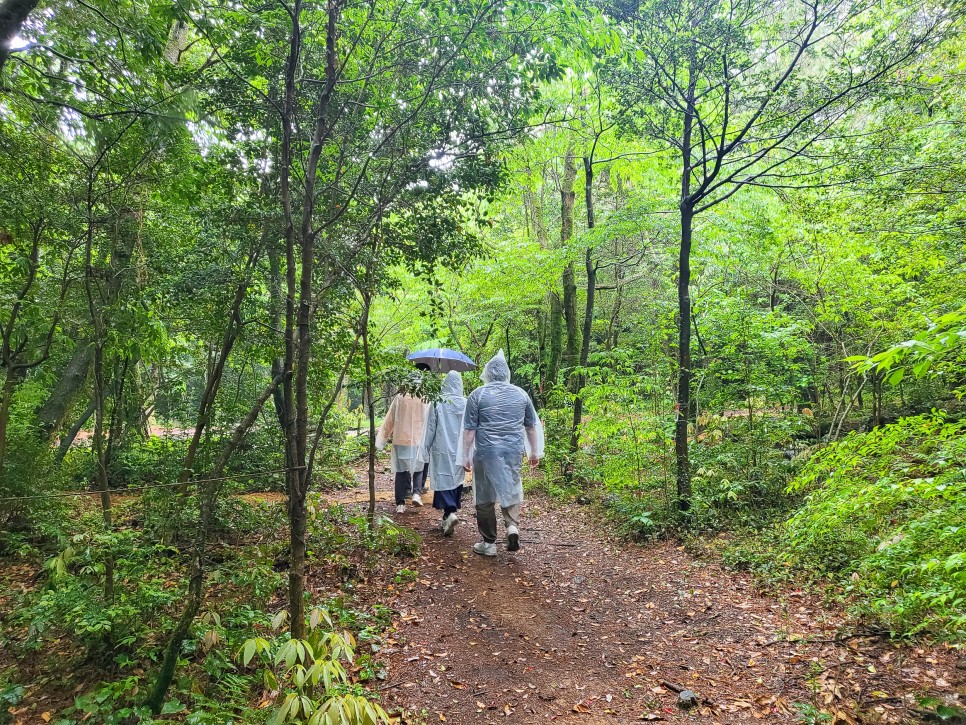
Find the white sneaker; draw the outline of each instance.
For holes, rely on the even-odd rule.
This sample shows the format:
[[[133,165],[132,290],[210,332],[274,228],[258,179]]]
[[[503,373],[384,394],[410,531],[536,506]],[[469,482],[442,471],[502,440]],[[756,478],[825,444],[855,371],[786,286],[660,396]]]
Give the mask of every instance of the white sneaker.
[[[421,497],[417,492],[412,495],[412,505],[420,508],[423,504]]]
[[[507,534],[507,551],[512,552],[518,551],[520,547],[519,544],[519,533],[516,526],[512,525],[506,528]]]
[[[442,527],[442,532],[444,536],[451,536],[458,521],[456,513],[452,513],[443,520]]]
[[[398,504],[396,507],[396,513],[399,514],[405,513],[407,507],[403,504]]]
[[[497,548],[495,543],[489,543],[482,541],[475,544],[472,548],[473,552],[485,556],[492,557],[497,555]]]

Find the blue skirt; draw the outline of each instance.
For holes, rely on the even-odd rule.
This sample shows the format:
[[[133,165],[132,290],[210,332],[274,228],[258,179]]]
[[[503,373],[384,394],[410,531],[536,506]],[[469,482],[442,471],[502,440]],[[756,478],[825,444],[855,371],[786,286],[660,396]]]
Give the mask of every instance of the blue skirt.
[[[456,488],[449,490],[433,492],[433,501],[432,505],[434,509],[443,510],[455,508],[460,509],[463,490],[463,485],[459,484]]]

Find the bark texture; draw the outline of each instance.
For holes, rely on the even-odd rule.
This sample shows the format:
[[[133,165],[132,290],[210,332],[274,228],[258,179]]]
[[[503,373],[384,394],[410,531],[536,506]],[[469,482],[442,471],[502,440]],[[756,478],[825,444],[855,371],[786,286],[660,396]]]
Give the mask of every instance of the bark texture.
[[[38,0],[4,0],[0,5],[0,73],[10,55],[10,45],[19,32],[28,16],[38,4]]]

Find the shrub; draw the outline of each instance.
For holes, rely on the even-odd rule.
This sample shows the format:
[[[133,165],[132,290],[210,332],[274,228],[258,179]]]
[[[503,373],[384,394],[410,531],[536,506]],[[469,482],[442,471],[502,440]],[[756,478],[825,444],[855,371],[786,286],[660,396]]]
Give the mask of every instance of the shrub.
[[[39,429],[34,424],[33,409],[43,397],[44,389],[39,383],[28,381],[19,386],[12,400],[9,425],[7,429],[6,452],[0,471],[0,498],[13,498],[18,500],[0,502],[0,553],[26,553],[31,542],[60,539],[62,534],[58,524],[62,520],[66,499],[48,496],[65,488],[67,479],[54,462],[54,452]]]
[[[325,610],[315,609],[308,618],[308,633],[305,639],[291,639],[284,635],[269,640],[261,637],[250,638],[240,647],[239,658],[245,668],[254,665],[261,668],[261,677],[266,691],[277,692],[280,702],[272,724],[297,723],[308,725],[320,725],[331,722],[351,722],[360,725],[377,725],[389,722],[389,716],[379,705],[369,699],[370,694],[363,687],[350,685],[346,666],[355,663],[355,638],[347,631],[335,631],[333,620]],[[285,622],[284,617],[278,617],[273,624],[278,628]]]
[[[855,433],[817,453],[789,488],[793,492],[808,492],[802,506],[785,524],[781,553],[792,566],[816,575],[831,577],[860,600],[860,611],[874,616],[900,634],[929,629],[954,638],[966,634],[966,471],[966,421],[954,421],[939,413],[903,419],[867,433]]]
[[[757,416],[751,422],[745,417],[730,420],[715,416],[706,417],[701,434],[705,439],[692,447],[693,494],[690,528],[706,530],[748,527],[758,528],[769,525],[796,503],[799,497],[788,495],[787,486],[802,465],[795,442],[807,423],[797,415],[778,416]]]
[[[29,637],[25,647],[41,648],[45,641],[66,633],[83,648],[88,659],[104,663],[133,652],[138,644],[144,644],[150,626],[157,623],[158,616],[179,596],[179,590],[165,586],[172,564],[163,567],[166,557],[158,557],[158,547],[144,546],[136,532],[129,530],[106,532],[98,526],[96,517],[88,517],[88,533],[75,535],[61,552],[46,562],[47,584],[38,596],[27,596],[17,609],[14,620],[28,626]],[[114,561],[115,597],[106,601],[103,594],[105,562],[110,556]]]

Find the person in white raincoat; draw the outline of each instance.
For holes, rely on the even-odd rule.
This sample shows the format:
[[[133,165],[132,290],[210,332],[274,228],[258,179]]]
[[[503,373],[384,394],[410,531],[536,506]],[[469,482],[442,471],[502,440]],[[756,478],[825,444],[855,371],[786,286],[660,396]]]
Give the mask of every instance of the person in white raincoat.
[[[507,536],[507,551],[519,550],[519,514],[523,496],[521,471],[524,454],[532,467],[543,457],[544,447],[543,430],[533,404],[526,392],[510,383],[510,371],[502,349],[485,366],[482,375],[484,385],[472,392],[468,398],[463,420],[462,461],[464,470],[474,470],[474,489],[478,529],[483,540],[472,547],[474,552],[486,556],[495,556],[497,529],[495,505],[500,504]]]
[[[421,506],[422,502],[419,493],[423,486],[427,461],[421,447],[424,427],[429,405],[421,399],[404,394],[397,394],[393,399],[376,437],[376,448],[381,450],[390,440],[392,441],[391,462],[391,469],[394,475],[395,500],[397,513],[405,512],[406,498],[411,495],[413,506]]]
[[[422,443],[423,455],[429,459],[429,473],[430,487],[433,492],[433,508],[441,510],[443,516],[442,529],[445,536],[451,535],[458,520],[456,512],[460,507],[465,476],[463,467],[457,456],[462,428],[462,421],[467,399],[463,395],[463,385],[460,373],[451,370],[444,378],[441,389],[442,401],[430,405]]]

